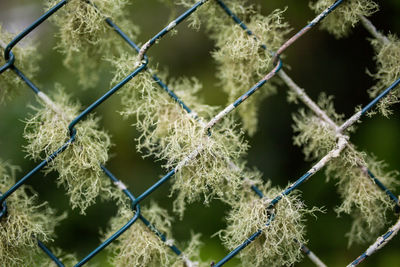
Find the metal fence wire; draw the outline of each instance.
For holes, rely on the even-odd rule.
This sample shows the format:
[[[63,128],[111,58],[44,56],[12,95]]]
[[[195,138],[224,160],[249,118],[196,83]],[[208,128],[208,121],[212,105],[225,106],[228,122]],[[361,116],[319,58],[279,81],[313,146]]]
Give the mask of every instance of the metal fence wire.
[[[330,162],[336,158],[347,148],[352,146],[345,131],[357,122],[375,107],[382,100],[393,92],[400,82],[400,77],[352,116],[339,125],[322,109],[284,72],[281,54],[333,12],[340,6],[345,4],[345,0],[336,1],[290,38],[277,51],[269,51],[273,58],[273,69],[246,92],[217,114],[210,120],[206,122],[193,110],[185,104],[185,99],[180,99],[161,78],[148,68],[149,59],[146,54],[153,46],[177,26],[210,2],[218,5],[220,16],[229,16],[233,24],[237,24],[244,32],[258,40],[251,29],[230,9],[230,3],[226,3],[221,0],[202,0],[197,2],[172,21],[146,43],[140,47],[109,17],[104,18],[104,22],[138,54],[138,63],[133,71],[89,106],[69,123],[68,128],[69,135],[64,144],[56,150],[0,195],[0,220],[5,221],[13,205],[9,201],[9,197],[17,192],[30,179],[70,148],[79,137],[80,133],[77,126],[95,110],[129,82],[137,77],[140,73],[149,72],[155,83],[178,105],[204,128],[204,136],[212,138],[213,128],[259,90],[275,76],[279,76],[288,87],[292,90],[299,100],[325,124],[335,131],[336,145],[303,175],[273,198],[268,200],[265,209],[268,213],[268,219],[265,223],[265,227],[256,231],[235,248],[221,260],[209,264],[213,266],[222,266],[238,254],[248,246],[252,246],[252,242],[261,236],[276,219],[279,214],[274,212],[274,207],[287,196],[297,189]],[[185,266],[197,266],[177,246],[141,213],[140,203],[165,183],[171,179],[187,165],[196,160],[204,147],[200,146],[193,151],[166,174],[142,193],[134,196],[121,181],[114,176],[111,171],[101,164],[101,169],[108,177],[116,188],[120,189],[130,201],[134,216],[122,227],[106,239],[97,247],[85,257],[77,262],[74,266],[81,266],[87,263],[100,252],[122,235],[134,224],[143,223],[167,246],[180,258]],[[29,74],[25,75],[24,70],[17,67],[19,63],[13,49],[21,41],[44,22],[73,1],[62,0],[48,10],[34,22],[21,32],[7,44],[3,44],[5,64],[0,68],[0,78],[11,71],[31,89],[48,107],[56,112],[64,112],[57,109],[57,105],[28,78]],[[372,244],[359,257],[348,265],[356,266],[384,246],[396,235],[400,228],[400,220]],[[399,199],[365,166],[359,166],[373,182],[373,184],[385,193],[393,202],[397,212],[400,212]],[[375,38],[382,40],[388,40],[372,24],[367,18],[360,16],[361,23],[371,34]],[[60,259],[46,246],[44,241],[37,239],[37,244],[50,259],[58,266],[64,266]],[[319,258],[303,244],[298,243],[298,247],[318,266],[326,266]],[[247,183],[256,196],[262,199],[264,195],[263,191],[254,184]],[[233,169],[238,168],[233,162],[227,162]],[[268,44],[262,44],[261,49],[268,50]],[[94,6],[91,1],[82,1],[87,5]],[[0,231],[6,231],[7,224],[3,225]]]

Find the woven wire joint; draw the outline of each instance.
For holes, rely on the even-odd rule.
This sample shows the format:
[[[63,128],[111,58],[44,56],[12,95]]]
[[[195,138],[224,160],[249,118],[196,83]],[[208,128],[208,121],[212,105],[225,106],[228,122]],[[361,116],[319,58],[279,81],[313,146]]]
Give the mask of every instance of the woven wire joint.
[[[323,121],[336,130],[337,138],[337,146],[322,158],[303,175],[270,201],[266,209],[272,211],[277,203],[296,189],[322,168],[331,160],[336,157],[349,145],[349,138],[342,133],[357,121],[369,111],[382,99],[398,86],[400,82],[400,77],[384,91],[341,125],[336,125],[330,117],[321,109],[314,102],[282,69],[283,63],[280,56],[284,51],[342,4],[343,0],[338,0],[316,17],[307,25],[289,39],[276,51],[269,51],[274,57],[274,68],[245,93],[212,118],[209,122],[205,122],[155,74],[151,72],[152,78],[177,104],[202,125],[208,134],[212,136],[212,129],[215,125],[249,98],[273,77],[277,74],[292,90],[296,92],[303,103]],[[49,156],[6,191],[0,195],[0,220],[7,216],[7,198],[22,186],[32,177],[50,163],[73,144],[79,134],[75,126],[141,72],[151,71],[148,67],[149,60],[146,54],[152,46],[178,25],[189,17],[209,1],[203,0],[197,2],[170,23],[141,47],[137,46],[110,18],[104,18],[105,23],[134,50],[138,53],[139,65],[127,76],[94,102],[70,122],[68,129],[70,135],[64,145]],[[116,187],[122,191],[131,202],[131,207],[135,215],[122,227],[76,264],[75,266],[82,266],[116,239],[139,220],[146,226],[177,255],[181,257],[186,266],[195,266],[197,263],[192,262],[162,233],[141,214],[140,202],[149,196],[190,162],[195,160],[202,148],[200,147],[189,155],[175,167],[136,198],[121,181],[117,179],[104,165],[99,166]],[[62,0],[44,14],[20,33],[9,44],[1,44],[6,62],[0,69],[0,76],[7,70],[11,70],[41,99],[50,107],[54,109],[54,104],[15,64],[16,60],[12,51],[15,46],[42,23],[70,2],[66,0]],[[349,265],[356,266],[387,243],[400,230],[400,221],[398,221],[360,256]],[[246,240],[217,263],[212,263],[211,266],[222,266],[249,245],[262,234],[263,228],[250,235]],[[232,22],[237,24],[250,36],[257,38],[238,16],[236,16],[222,0],[215,0],[223,13],[232,18]],[[378,187],[392,199],[399,212],[399,200],[390,190],[386,188],[374,174],[365,166],[361,166]],[[303,252],[318,266],[326,266],[319,258],[303,244],[299,244]],[[63,266],[62,262],[38,239],[38,247],[59,266]],[[248,184],[258,197],[264,198],[262,191],[253,184]],[[266,227],[273,223],[275,214],[271,211]],[[366,18],[362,18],[363,25],[371,26]],[[374,36],[374,28],[370,26],[371,32]],[[262,48],[268,50],[267,45],[261,45]],[[86,1],[88,5],[93,5],[90,1]],[[235,168],[234,163],[228,162],[230,164]]]

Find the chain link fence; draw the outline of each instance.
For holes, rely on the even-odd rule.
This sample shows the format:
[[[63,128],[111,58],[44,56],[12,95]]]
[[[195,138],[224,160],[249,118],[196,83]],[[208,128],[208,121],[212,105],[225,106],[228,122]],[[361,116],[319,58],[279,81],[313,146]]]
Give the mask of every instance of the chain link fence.
[[[396,77],[390,84],[374,96],[371,102],[365,104],[353,115],[348,118],[339,120],[322,105],[313,100],[283,69],[285,65],[281,55],[311,30],[343,5],[347,5],[345,0],[335,1],[320,13],[304,27],[277,48],[272,50],[268,43],[264,44],[248,25],[230,7],[230,3],[219,0],[199,1],[195,3],[175,18],[164,28],[142,45],[138,45],[123,28],[91,1],[79,1],[79,5],[85,5],[96,14],[100,14],[109,31],[122,39],[135,53],[135,62],[129,62],[131,69],[127,75],[115,82],[114,86],[82,111],[75,115],[75,111],[61,109],[56,97],[52,100],[28,77],[32,74],[25,72],[24,66],[20,66],[18,52],[23,52],[24,46],[17,49],[17,45],[44,22],[55,16],[74,1],[63,0],[55,3],[39,18],[7,43],[1,43],[4,54],[4,63],[0,68],[0,76],[13,75],[31,89],[47,110],[68,121],[64,131],[67,135],[62,145],[52,151],[53,146],[43,145],[46,155],[38,165],[1,192],[0,202],[2,207],[0,215],[3,224],[1,230],[7,232],[7,218],[12,212],[13,205],[11,196],[22,190],[27,181],[33,179],[43,170],[47,168],[63,173],[63,168],[73,168],[66,164],[58,164],[56,160],[72,150],[66,157],[72,157],[84,150],[85,141],[80,132],[85,130],[87,126],[78,127],[92,118],[94,111],[142,74],[146,72],[161,91],[170,98],[170,102],[184,110],[195,130],[200,132],[188,133],[188,137],[199,134],[202,140],[184,157],[171,162],[175,167],[169,167],[168,172],[143,192],[133,194],[105,165],[107,161],[100,157],[97,165],[111,182],[101,186],[100,192],[93,192],[94,196],[112,190],[119,205],[123,202],[115,191],[106,187],[113,187],[121,191],[129,201],[129,206],[133,212],[131,217],[127,219],[124,225],[107,236],[100,245],[93,249],[87,256],[74,262],[74,266],[81,266],[89,262],[100,252],[124,235],[129,235],[128,231],[133,225],[142,223],[167,247],[173,252],[184,266],[196,266],[202,263],[197,262],[162,231],[141,211],[140,204],[167,182],[173,179],[182,179],[181,173],[198,161],[202,161],[205,153],[217,153],[211,148],[220,133],[218,125],[231,118],[231,113],[235,113],[246,102],[253,98],[267,85],[279,77],[281,82],[291,91],[290,95],[296,99],[296,103],[302,103],[315,119],[316,124],[309,120],[307,128],[326,127],[332,134],[334,144],[319,150],[315,159],[316,163],[306,172],[284,189],[272,196],[266,196],[264,186],[251,178],[235,160],[223,156],[223,161],[229,169],[242,175],[240,179],[245,192],[248,188],[263,201],[263,210],[267,219],[262,227],[241,241],[223,258],[206,264],[213,266],[222,266],[251,246],[256,239],[264,238],[264,233],[268,234],[269,229],[279,218],[281,210],[277,206],[315,174],[343,154],[350,158],[354,155],[346,152],[355,150],[349,139],[349,130],[365,116],[375,111],[375,107],[383,101],[393,103],[397,102],[395,90],[400,82],[400,77]],[[157,43],[160,47],[164,37],[174,31],[178,25],[194,16],[208,5],[213,5],[216,16],[227,16],[233,25],[237,25],[246,35],[252,38],[259,47],[253,47],[257,51],[262,50],[271,57],[272,66],[260,80],[220,111],[214,110],[214,114],[208,120],[201,117],[202,111],[198,111],[187,103],[185,99],[178,96],[157,71],[150,69],[147,54]],[[383,198],[390,199],[390,206],[397,214],[400,210],[399,201],[395,193],[390,190],[377,174],[373,173],[365,161],[357,158],[363,156],[355,153],[356,163],[351,167],[360,171],[371,184],[382,192]],[[400,220],[380,236],[357,258],[348,266],[355,266],[380,249],[397,234],[400,227]],[[91,195],[85,195],[85,190],[90,190],[90,185],[74,190],[74,183],[67,181],[68,193],[72,199],[77,193],[77,201],[88,202],[75,205],[83,210],[94,201]],[[393,42],[378,31],[372,23],[363,15],[359,15],[359,20],[372,37],[385,44]],[[293,245],[305,254],[316,266],[326,266],[300,239],[292,238]],[[38,246],[57,266],[64,266],[70,259],[64,261],[49,249],[39,235],[34,237]],[[13,243],[2,246],[2,257],[8,257],[7,250],[12,249]],[[94,149],[90,151],[95,161],[103,151]],[[39,124],[47,118],[45,114],[38,117],[39,121],[33,120],[33,124]],[[90,23],[76,22],[81,24],[77,28],[91,26]],[[210,184],[206,184],[207,190],[217,190]],[[89,134],[101,139],[95,131]],[[235,191],[233,199],[242,194]],[[0,88],[8,93],[13,88],[7,89]],[[230,134],[228,130],[224,130],[221,134]],[[217,166],[209,164],[210,169]],[[144,118],[138,115],[138,121]],[[97,178],[89,182],[98,182]],[[223,194],[222,198],[231,198]],[[93,15],[88,11],[87,17]],[[197,23],[195,18],[191,23]],[[87,62],[79,62],[83,65]]]

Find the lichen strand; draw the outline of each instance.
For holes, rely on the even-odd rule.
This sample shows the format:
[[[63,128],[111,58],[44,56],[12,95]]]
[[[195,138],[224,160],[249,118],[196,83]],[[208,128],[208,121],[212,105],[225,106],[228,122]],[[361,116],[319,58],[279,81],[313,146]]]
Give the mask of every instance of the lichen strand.
[[[106,249],[113,255],[110,259],[113,266],[184,266],[182,259],[178,256],[157,236],[155,232],[148,227],[139,219],[122,235]],[[172,217],[168,215],[167,211],[161,208],[154,203],[151,203],[150,207],[142,209],[142,216],[146,219],[163,234],[165,235],[169,243],[173,243],[171,231]],[[122,227],[125,223],[133,217],[134,213],[125,207],[119,209],[117,216],[111,219],[109,229],[105,235],[105,239]],[[199,235],[194,235],[192,240],[184,254],[189,258],[195,260],[199,256],[191,252],[198,251],[199,239]]]
[[[247,91],[264,77],[272,68],[271,59],[272,57],[271,52],[276,50],[285,40],[285,35],[290,31],[287,23],[283,21],[282,15],[284,11],[277,9],[267,16],[260,15],[260,10],[246,0],[237,0],[228,2],[228,8],[243,21],[257,38],[249,34],[238,25],[232,21],[231,17],[225,14],[215,1],[210,1],[196,12],[197,16],[191,16],[193,28],[198,28],[204,22],[207,34],[215,41],[216,50],[212,54],[217,63],[218,72],[217,77],[220,81],[220,85],[227,94],[229,103],[233,102]],[[242,120],[243,127],[247,131],[249,135],[253,135],[257,129],[257,115],[260,104],[266,97],[276,92],[276,81],[272,80],[267,83],[257,93],[257,97],[252,97],[242,104],[243,106],[239,108],[238,113]],[[185,0],[178,3],[188,8],[194,2]],[[261,47],[264,43],[268,49],[268,51]]]
[[[283,21],[282,15],[283,11],[276,10],[268,16],[263,16],[257,13],[252,16],[245,22],[258,39],[256,39],[245,31],[238,25],[233,23],[215,25],[211,36],[215,39],[217,50],[213,52],[213,56],[218,65],[218,72],[217,76],[220,80],[220,84],[225,92],[229,95],[228,101],[233,102],[263,78],[272,68],[271,60],[272,58],[271,51],[275,51],[284,41],[284,37],[289,31],[288,24]],[[248,99],[239,110],[238,113],[242,119],[244,127],[250,135],[255,134],[257,127],[257,116],[259,107],[262,101],[268,96],[276,92],[276,85],[269,80],[268,83],[261,88],[255,97]],[[268,50],[262,48],[263,43],[267,46]]]
[[[168,145],[163,158],[168,162],[164,165],[168,169],[175,167],[192,153],[198,149],[199,153],[195,159],[189,161],[176,175],[175,181],[172,186],[172,192],[177,192],[177,196],[174,202],[174,210],[182,216],[186,202],[190,203],[204,198],[204,204],[208,204],[211,199],[215,197],[223,199],[235,194],[240,189],[242,184],[241,175],[242,171],[240,167],[237,169],[232,168],[228,161],[232,162],[239,166],[237,163],[243,156],[247,149],[247,145],[242,138],[240,133],[236,129],[235,122],[230,115],[213,128],[211,136],[206,136],[203,127],[199,126],[193,119],[189,119],[182,113],[181,119],[176,120],[171,126],[169,135],[164,138]]]
[[[56,182],[65,186],[70,197],[70,201],[73,208],[79,208],[83,214],[87,207],[94,203],[97,196],[102,192],[102,196],[106,197],[111,196],[112,190],[109,190],[109,180],[103,174],[99,164],[105,164],[108,159],[108,151],[111,145],[109,135],[104,131],[99,129],[98,123],[99,119],[90,114],[87,118],[77,124],[75,128],[77,129],[76,141],[69,146],[65,151],[59,154],[51,164],[50,163],[45,172],[56,171],[60,174]],[[24,132],[24,136],[29,143],[25,148],[28,154],[34,159],[38,159],[42,160],[46,158],[63,145],[69,138],[68,125],[78,113],[80,109],[80,105],[76,103],[71,103],[70,98],[59,88],[53,95],[54,102],[56,106],[56,112],[44,103],[40,102],[40,107],[32,107],[36,113],[31,115],[27,120]]]
[[[305,233],[305,216],[314,213],[317,209],[316,208],[308,209],[300,199],[299,191],[295,191],[288,196],[283,197],[273,210],[268,210],[267,208],[271,200],[282,192],[279,188],[271,188],[269,183],[260,187],[265,197],[261,199],[252,192],[244,193],[241,195],[239,200],[227,216],[227,223],[228,227],[218,233],[225,246],[230,250],[235,248],[260,229],[262,229],[262,234],[255,239],[250,246],[246,247],[243,252],[239,254],[243,264],[251,266],[288,266],[293,264],[301,259],[302,255],[299,243],[306,244]],[[272,222],[270,219],[270,213],[274,216]],[[270,221],[270,225],[265,224]]]
[[[376,236],[370,233],[377,233],[385,226],[387,222],[385,214],[393,205],[387,195],[375,185],[366,171],[365,165],[386,185],[391,188],[396,184],[395,179],[396,173],[392,172],[384,173],[384,164],[369,156],[366,153],[357,151],[353,145],[349,145],[342,152],[340,156],[331,160],[325,168],[325,173],[328,179],[333,179],[337,180],[338,190],[343,202],[336,210],[339,214],[344,213],[352,215],[355,219],[354,225],[349,235],[349,243],[365,241]],[[294,141],[295,145],[302,147],[307,160],[315,161],[320,159],[330,151],[335,148],[336,144],[335,130],[315,116],[310,112],[301,111],[293,117],[295,122],[294,127],[295,134]],[[328,115],[337,122],[341,122],[342,116],[335,114],[330,100],[324,96],[325,105],[319,105],[324,110],[328,105]]]
[[[54,234],[54,228],[66,215],[56,216],[54,210],[50,208],[46,202],[38,204],[36,193],[30,188],[26,186],[22,186],[9,197],[7,199],[7,216],[0,218],[0,251],[1,265],[6,267],[10,266],[42,266],[38,263],[43,256],[42,252],[37,245],[36,237],[44,242],[52,241]],[[4,192],[10,188],[16,182],[15,177],[15,173],[18,168],[7,163],[0,161],[0,192]]]
[[[347,167],[342,160],[337,163],[335,159],[327,168],[326,173],[337,180],[338,190],[344,202],[335,210],[340,214],[343,213],[351,215],[354,219],[352,227],[350,231],[347,235],[349,238],[349,246],[354,243],[363,243],[372,242],[391,221],[386,217],[387,213],[393,210],[394,204],[390,199],[368,176],[367,170],[354,166]],[[378,160],[372,156],[364,156],[364,160],[370,171],[386,186],[392,190],[397,184],[398,173],[394,171],[386,171],[387,165],[383,162]]]
[[[241,158],[247,149],[247,143],[243,141],[242,135],[232,117],[228,116],[220,122],[213,128],[211,136],[207,135],[202,124],[186,111],[167,94],[164,90],[154,83],[149,73],[142,73],[121,90],[123,106],[122,114],[126,116],[137,116],[136,126],[141,134],[138,139],[138,149],[146,156],[153,156],[164,161],[164,167],[168,170],[174,168],[189,155],[195,151],[200,153],[184,167],[180,169],[173,180],[172,192],[177,192],[178,194],[174,202],[175,211],[182,215],[185,207],[185,203],[198,200],[203,196],[206,204],[214,196],[223,197],[228,193],[234,193],[240,185],[240,170],[235,171],[228,165],[228,160],[235,162]],[[202,104],[196,94],[202,87],[195,78],[178,78],[169,82],[170,89],[191,108],[197,112],[206,122],[217,112],[217,108]],[[117,76],[124,75],[126,70],[122,70]]]
[[[347,1],[344,1],[331,13],[321,22],[321,28],[326,30],[337,38],[346,37],[359,21],[359,16],[365,16],[367,17],[378,11],[379,7],[374,1],[370,0],[351,0]],[[320,13],[333,4],[336,0],[317,0],[319,1],[310,2],[310,8],[314,10],[318,14]]]
[[[15,65],[25,73],[31,78],[35,75],[38,70],[37,62],[40,57],[36,52],[36,48],[28,41],[26,42],[18,43],[12,50],[15,57]],[[4,102],[9,99],[16,94],[21,86],[23,86],[23,82],[21,78],[17,76],[14,72],[9,69],[2,74],[1,73],[0,82],[0,104]],[[0,54],[0,66],[3,66],[6,62],[4,55],[3,50],[8,43],[12,40],[14,36],[3,29],[0,23],[0,46],[2,52]]]
[[[202,6],[188,18],[189,22],[189,26],[198,31],[203,23],[208,30],[215,27],[219,23],[226,22],[220,25],[224,25],[227,23],[232,23],[232,19],[228,15],[224,15],[223,11],[215,1],[208,1]],[[247,0],[231,0],[228,4],[230,10],[235,14],[241,18],[245,16],[254,15],[250,13],[254,10],[254,5]],[[176,5],[181,6],[185,8],[189,8],[193,6],[198,0],[179,0],[175,1]]]
[[[335,130],[327,123],[323,121],[312,113],[301,108],[298,113],[293,115],[294,125],[293,123],[293,128],[295,135],[293,139],[294,145],[302,147],[306,160],[318,160],[324,156],[335,147],[336,143]],[[344,116],[336,113],[333,104],[333,97],[322,93],[319,98],[318,104],[334,122],[340,125],[343,121]]]
[[[127,6],[130,1],[124,0],[92,0],[90,5],[89,1],[75,0],[70,0],[67,5],[50,18],[59,29],[57,35],[60,39],[58,43],[57,48],[61,53],[65,54],[64,65],[69,69],[78,75],[78,81],[82,88],[86,88],[93,87],[99,79],[99,65],[103,59],[110,58],[112,55],[119,54],[125,46],[122,39],[109,27],[105,21],[106,18],[113,18],[129,37],[135,36],[138,32],[138,28],[126,19]],[[48,0],[47,5],[47,9],[55,5],[59,0]],[[85,62],[85,64],[80,63]]]
[[[378,40],[374,39],[371,40],[371,43],[376,53],[375,59],[377,66],[377,72],[372,74],[373,78],[377,80],[377,82],[369,91],[369,95],[373,98],[380,94],[381,92],[389,86],[396,80],[400,78],[400,41],[398,37],[394,35],[389,35],[388,38],[389,42],[383,43]],[[381,100],[378,104],[378,110],[385,116],[389,116],[392,112],[390,106],[396,103],[400,103],[400,91],[397,86],[397,89],[395,89],[387,96]]]

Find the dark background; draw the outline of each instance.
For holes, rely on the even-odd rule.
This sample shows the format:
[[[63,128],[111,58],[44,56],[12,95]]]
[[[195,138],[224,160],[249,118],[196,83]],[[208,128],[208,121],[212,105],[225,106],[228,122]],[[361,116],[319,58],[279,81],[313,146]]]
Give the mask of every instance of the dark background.
[[[314,29],[287,50],[285,63],[292,68],[286,72],[315,100],[322,90],[335,97],[336,110],[349,116],[353,114],[355,106],[368,103],[369,99],[366,90],[375,82],[365,73],[366,69],[374,71],[373,52],[367,40],[368,34],[362,27],[357,27],[348,38],[337,40],[324,31]],[[310,168],[311,162],[305,162],[300,149],[292,145],[291,114],[302,105],[287,104],[286,99],[286,87],[282,86],[276,95],[268,98],[263,102],[259,114],[259,130],[255,136],[248,139],[251,146],[248,158],[249,166],[257,166],[274,185],[284,186],[297,178]],[[350,230],[351,220],[346,216],[338,217],[333,210],[340,202],[334,182],[326,182],[322,171],[301,187],[305,203],[310,206],[325,206],[327,213],[318,215],[318,219],[308,218],[307,227],[310,248],[330,266],[342,266],[349,263],[366,249],[368,245],[347,247],[347,238],[343,235]],[[225,106],[227,97],[216,85],[217,81],[214,75],[216,67],[209,53],[214,49],[213,44],[202,30],[198,32],[190,29],[184,23],[179,26],[177,35],[166,37],[148,52],[154,62],[159,62],[160,69],[168,68],[171,76],[196,76],[204,85],[202,96],[207,104]],[[108,221],[116,212],[117,208],[113,202],[100,202],[88,209],[87,216],[81,216],[76,210],[71,210],[63,188],[57,188],[54,182],[55,174],[46,175],[37,174],[29,182],[39,194],[41,199],[60,211],[68,211],[69,216],[57,229],[57,236],[54,245],[81,258],[88,254],[99,242],[99,229],[105,229]],[[126,183],[134,194],[138,195],[156,181],[164,172],[153,159],[142,159],[140,154],[135,151],[135,138],[139,135],[131,125],[133,121],[123,120],[117,112],[120,108],[119,96],[114,96],[95,111],[102,118],[101,125],[111,133],[114,145],[111,152],[113,156],[107,166],[115,175]],[[44,92],[49,92],[56,81],[61,83],[86,107],[105,92],[109,87],[113,72],[109,65],[101,66],[102,79],[93,89],[81,90],[77,84],[74,75],[62,66],[62,55],[53,49],[57,41],[54,37],[55,28],[50,22],[46,22],[30,35],[37,41],[42,59],[39,64],[40,72],[34,80]],[[35,104],[34,94],[26,87],[21,87],[17,97],[0,108],[0,158],[22,167],[20,177],[38,163],[26,159],[23,149],[25,142],[22,137],[24,121],[30,111],[26,106],[30,103]],[[199,203],[191,205],[182,222],[177,219],[173,227],[175,240],[181,241],[188,240],[191,230],[202,233],[203,247],[200,253],[204,259],[220,260],[227,252],[216,237],[211,238],[212,234],[224,227],[224,215],[229,209],[218,201],[214,201],[208,208]],[[398,150],[400,146],[400,111],[398,105],[389,120],[379,115],[364,119],[351,139],[360,149],[374,154],[388,163],[391,169],[398,169],[400,165]],[[171,9],[155,0],[136,0],[130,7],[129,19],[141,28],[137,43],[144,43],[168,23]],[[18,33],[43,13],[42,0],[0,0],[0,22],[11,32]],[[289,0],[253,1],[262,6],[263,13],[267,14],[276,8],[288,7],[285,17],[296,32],[316,15],[308,8],[308,1]],[[391,32],[400,35],[400,2],[396,0],[381,1],[381,11],[370,18],[374,24],[386,33]],[[400,266],[399,238],[395,237],[388,246],[365,262],[364,266]],[[155,200],[162,206],[170,208],[169,185],[164,185],[152,195],[151,199]],[[92,260],[105,267],[107,255],[102,252]],[[313,266],[308,259],[304,259],[298,266]],[[225,266],[233,266],[239,262],[235,260]]]

